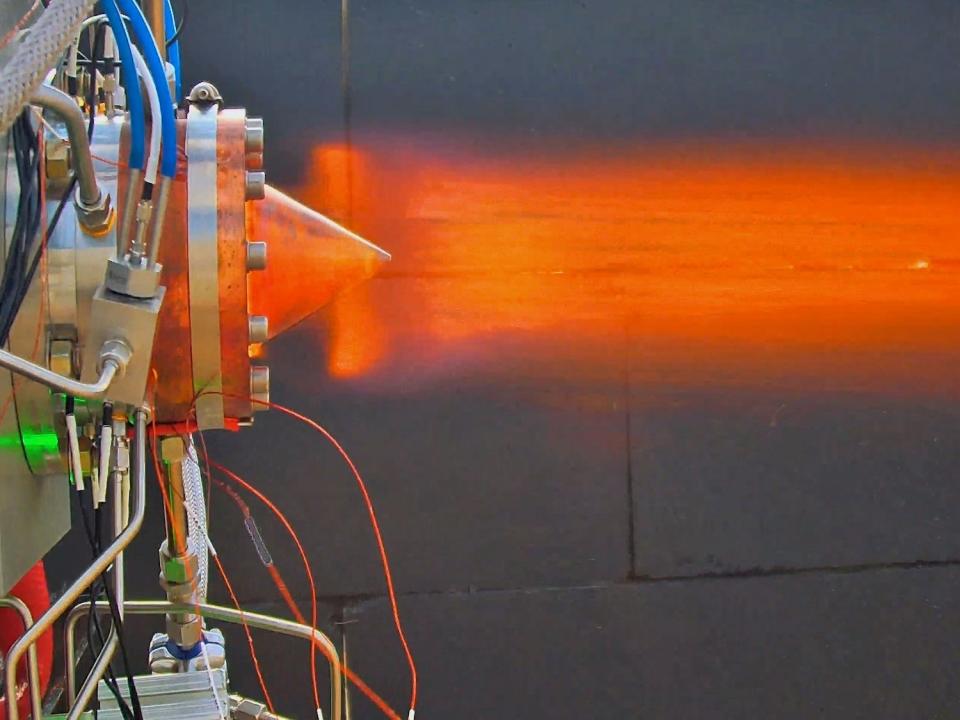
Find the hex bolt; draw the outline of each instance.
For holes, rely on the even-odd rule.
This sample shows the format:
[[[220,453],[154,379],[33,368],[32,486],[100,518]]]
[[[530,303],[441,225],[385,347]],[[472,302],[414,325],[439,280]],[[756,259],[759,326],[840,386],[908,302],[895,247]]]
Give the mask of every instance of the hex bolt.
[[[248,317],[249,339],[249,343],[262,343],[267,341],[269,333],[269,322],[267,316],[257,315],[252,315]]]
[[[245,152],[249,155],[263,154],[264,150],[264,124],[262,118],[248,117],[245,123]]]
[[[267,246],[265,242],[255,242],[247,242],[246,265],[248,271],[255,271],[267,269]]]
[[[245,188],[245,199],[249,201],[263,200],[265,196],[266,180],[264,171],[250,171],[246,173]]]
[[[253,365],[250,371],[250,391],[252,395],[269,394],[270,382],[269,367],[260,365]]]
[[[269,368],[265,366],[252,366],[250,373],[250,387],[253,412],[260,412],[268,409],[269,407],[266,403],[270,402],[270,381]]]

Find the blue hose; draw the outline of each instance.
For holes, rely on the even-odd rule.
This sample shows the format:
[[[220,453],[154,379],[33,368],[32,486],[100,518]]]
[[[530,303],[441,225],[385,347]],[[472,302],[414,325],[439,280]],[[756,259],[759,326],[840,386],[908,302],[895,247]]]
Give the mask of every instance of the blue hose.
[[[174,68],[175,72],[175,100],[179,101],[182,94],[182,85],[181,66],[179,42],[179,38],[167,47],[167,53],[169,61]],[[165,7],[165,36],[168,42],[177,32],[175,17],[171,0],[166,0]]]
[[[133,56],[128,33],[115,0],[103,0],[102,4],[115,38],[122,67],[122,78],[130,120],[131,133],[129,160],[129,168],[143,171],[145,164],[145,143],[146,133],[144,108],[140,85]]]
[[[177,139],[174,109],[167,82],[165,68],[151,31],[140,7],[134,0],[117,0],[121,10],[128,16],[134,34],[140,46],[159,97],[162,115],[161,119],[162,147],[160,169],[161,176],[173,178],[176,172],[177,158]]]

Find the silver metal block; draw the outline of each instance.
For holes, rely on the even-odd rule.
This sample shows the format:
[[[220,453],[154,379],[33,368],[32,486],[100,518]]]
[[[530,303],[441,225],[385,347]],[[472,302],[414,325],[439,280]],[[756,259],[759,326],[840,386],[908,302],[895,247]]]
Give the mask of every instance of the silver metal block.
[[[162,267],[159,263],[152,266],[110,258],[107,263],[106,286],[113,292],[135,298],[146,299],[152,298],[156,294],[159,284]]]
[[[214,669],[210,672],[197,672],[169,673],[134,677],[145,720],[220,720],[220,707],[228,710],[230,706],[225,669]],[[99,720],[121,720],[122,716],[115,697],[102,681],[98,686]],[[129,701],[129,691],[126,683],[122,681],[119,685],[122,696]],[[211,675],[214,680],[211,688]]]
[[[122,376],[117,378],[107,394],[107,399],[133,407],[139,407],[145,399],[146,390],[158,317],[165,291],[164,286],[158,289],[156,298],[142,299],[119,294],[101,285],[95,293],[91,310],[91,329],[83,348],[82,379],[92,381],[96,379],[99,371],[100,355],[104,344],[112,340],[123,340],[132,351],[132,356]]]

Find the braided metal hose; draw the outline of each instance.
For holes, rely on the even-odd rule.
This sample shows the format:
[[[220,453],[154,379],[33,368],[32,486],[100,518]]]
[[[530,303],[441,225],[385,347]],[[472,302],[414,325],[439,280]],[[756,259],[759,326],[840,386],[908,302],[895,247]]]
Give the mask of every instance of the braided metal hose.
[[[7,131],[49,71],[53,67],[64,50],[74,39],[81,23],[90,13],[96,0],[54,0],[29,30],[13,42],[14,50],[12,57],[0,71],[0,134]]]

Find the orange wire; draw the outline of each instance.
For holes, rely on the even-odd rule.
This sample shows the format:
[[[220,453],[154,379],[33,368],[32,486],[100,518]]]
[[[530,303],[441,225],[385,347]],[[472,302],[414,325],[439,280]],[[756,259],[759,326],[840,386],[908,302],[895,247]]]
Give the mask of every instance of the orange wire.
[[[281,510],[266,496],[260,491],[235,473],[222,465],[211,460],[210,465],[229,477],[255,496],[269,508],[284,526],[296,545],[309,581],[311,590],[311,600],[312,612],[316,605],[316,587],[311,566],[302,545],[296,532]],[[373,703],[388,717],[392,720],[400,720],[399,715],[351,669],[344,663],[328,654],[325,648],[314,642],[315,647],[319,646],[329,661],[338,665],[345,676]],[[291,597],[289,601],[290,608],[294,615],[301,624],[306,624],[303,615]],[[279,570],[275,571],[279,577]]]
[[[417,695],[417,673],[414,659],[403,629],[388,557],[373,504],[365,483],[351,457],[333,435],[318,423],[294,410],[273,402],[256,400],[251,398],[252,402],[266,405],[300,421],[317,431],[327,439],[340,454],[349,467],[357,483],[365,503],[377,544],[381,560],[395,627],[406,657],[411,676],[411,688],[410,709],[415,711]]]
[[[213,558],[235,607],[241,614],[242,624],[244,628],[250,652],[261,689],[264,694],[264,699],[271,713],[275,714],[271,698],[267,690],[255,649],[252,635],[246,622],[238,599],[231,583],[220,559],[218,554],[213,554]]]
[[[218,556],[213,554],[216,564],[236,610],[240,613],[241,621],[250,651],[252,661],[264,699],[271,713],[276,713],[263,676],[258,656],[256,652],[252,634],[244,616],[242,609],[224,568]],[[167,491],[165,479],[158,459],[157,440],[157,427],[155,421],[151,426],[151,441],[154,470],[158,482],[166,513],[168,517],[172,517],[172,508]],[[179,537],[179,529],[172,523],[167,523],[173,530],[175,539],[178,545],[184,546],[183,538]],[[155,382],[157,377],[154,369],[153,373]]]

